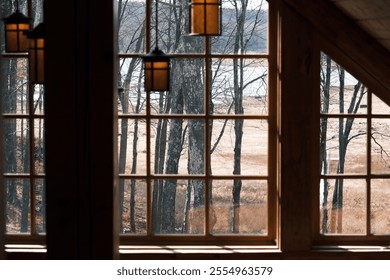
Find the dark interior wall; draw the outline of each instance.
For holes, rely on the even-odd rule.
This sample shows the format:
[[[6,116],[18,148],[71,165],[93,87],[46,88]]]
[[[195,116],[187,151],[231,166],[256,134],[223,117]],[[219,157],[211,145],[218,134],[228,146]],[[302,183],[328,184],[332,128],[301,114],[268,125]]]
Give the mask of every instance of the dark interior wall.
[[[62,2],[60,12],[58,3],[51,1],[45,1],[46,44],[45,48],[46,54],[45,58],[46,82],[45,88],[47,176],[47,246],[49,259],[107,259],[118,258],[118,249],[117,212],[114,206],[117,198],[116,185],[116,130],[116,62],[115,17],[116,11],[114,1],[101,1],[98,6],[94,0],[74,0]]]

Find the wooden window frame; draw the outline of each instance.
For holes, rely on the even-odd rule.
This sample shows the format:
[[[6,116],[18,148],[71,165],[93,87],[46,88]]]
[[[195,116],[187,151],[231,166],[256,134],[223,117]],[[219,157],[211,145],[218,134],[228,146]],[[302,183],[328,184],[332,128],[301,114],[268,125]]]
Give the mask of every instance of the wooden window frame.
[[[146,119],[146,162],[147,168],[146,175],[132,175],[119,174],[119,179],[142,179],[147,181],[147,230],[146,235],[128,234],[120,234],[120,245],[183,245],[254,245],[277,246],[278,231],[277,188],[277,135],[276,131],[277,121],[277,95],[276,82],[277,44],[277,24],[276,1],[269,1],[268,30],[268,53],[248,54],[213,54],[210,49],[210,37],[205,37],[204,46],[205,52],[193,54],[174,54],[172,59],[203,59],[205,63],[204,71],[205,81],[204,95],[205,107],[210,104],[211,86],[211,59],[265,59],[268,63],[268,115],[240,115],[210,114],[209,110],[205,109],[203,114],[194,115],[190,114],[177,115],[173,114],[151,114],[150,109],[150,94],[146,93],[146,113],[138,115],[118,115],[118,119]],[[203,120],[206,125],[213,119],[222,119],[233,120],[237,119],[252,120],[263,120],[268,121],[268,153],[267,175],[263,176],[247,175],[211,175],[209,170],[210,158],[210,153],[205,152],[205,175],[174,175],[154,174],[151,170],[151,127],[150,123],[151,119],[178,119],[185,120],[194,118]],[[209,180],[230,180],[238,178],[245,180],[266,180],[268,185],[267,212],[268,217],[267,226],[267,235],[233,234],[222,234],[214,235],[210,233],[209,220],[210,203]],[[157,179],[200,179],[205,181],[205,235],[177,234],[158,235],[152,233],[151,222],[151,199],[152,180]],[[146,0],[146,52],[150,52],[151,46],[151,21],[150,23],[151,13],[150,1]],[[134,53],[118,53],[118,59],[137,58],[142,54]],[[210,139],[210,126],[204,125],[205,139]],[[205,141],[205,151],[210,150],[210,143]]]
[[[316,196],[317,214],[314,223],[317,227],[315,231],[315,240],[314,245],[319,246],[324,245],[328,246],[332,245],[369,246],[380,246],[390,239],[390,232],[387,234],[375,234],[371,233],[371,179],[390,179],[390,174],[376,174],[371,171],[371,162],[372,151],[371,146],[372,142],[371,135],[373,119],[390,119],[390,114],[380,114],[372,112],[372,95],[374,94],[368,87],[367,92],[367,113],[363,114],[350,114],[346,113],[342,114],[320,114],[319,117],[337,120],[340,118],[346,118],[350,117],[355,119],[366,120],[367,122],[366,127],[367,131],[366,136],[366,151],[365,155],[366,161],[366,174],[320,174],[320,179],[334,179],[338,178],[349,179],[358,179],[366,181],[366,202],[365,200],[366,213],[365,224],[366,230],[366,234],[354,234],[354,235],[345,233],[333,234],[320,234],[320,211],[319,196],[320,198],[319,187]]]
[[[37,86],[28,82],[27,89],[27,97],[29,101],[27,106],[28,112],[23,114],[17,113],[2,113],[3,121],[14,119],[15,121],[23,119],[27,122],[29,127],[28,134],[29,139],[28,146],[30,166],[29,167],[29,172],[25,173],[3,173],[3,180],[28,180],[30,193],[29,198],[29,233],[5,233],[5,239],[6,243],[31,244],[29,243],[45,244],[45,237],[46,233],[38,233],[36,223],[36,211],[35,207],[36,203],[36,189],[37,187],[36,180],[45,180],[45,173],[37,173],[35,169],[35,143],[30,139],[35,139],[35,121],[38,120],[45,122],[45,114],[34,113],[34,96]],[[28,53],[2,53],[1,57],[5,59],[23,59],[28,62]],[[31,19],[32,15],[32,0],[27,0],[27,14]],[[28,75],[25,79],[28,80]]]

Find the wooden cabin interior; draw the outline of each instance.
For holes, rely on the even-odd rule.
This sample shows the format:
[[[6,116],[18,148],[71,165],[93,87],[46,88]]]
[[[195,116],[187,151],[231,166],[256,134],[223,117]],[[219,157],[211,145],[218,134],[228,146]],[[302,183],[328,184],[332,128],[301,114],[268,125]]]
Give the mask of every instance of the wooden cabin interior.
[[[232,241],[229,237],[208,236],[207,242],[187,236],[172,236],[166,239],[125,236],[119,234],[117,142],[118,126],[117,107],[118,77],[117,28],[115,24],[118,10],[116,1],[101,1],[97,6],[90,0],[71,1],[44,1],[45,40],[45,88],[46,210],[46,234],[27,238],[5,234],[5,220],[1,222],[3,229],[0,236],[0,259],[230,259],[390,259],[390,232],[378,235],[369,232],[359,235],[322,235],[319,228],[319,184],[321,175],[319,171],[320,77],[320,57],[322,52],[328,54],[386,104],[390,107],[390,1],[384,0],[269,0],[269,22],[274,31],[269,34],[269,74],[274,106],[269,114],[274,123],[268,128],[275,141],[268,146],[275,151],[269,172],[274,188],[269,192],[272,213],[268,214],[272,221],[268,227],[269,237],[261,239],[242,237],[249,242]],[[368,174],[360,179],[369,181],[376,176]],[[389,173],[379,178],[389,182]],[[5,213],[4,197],[1,212]]]

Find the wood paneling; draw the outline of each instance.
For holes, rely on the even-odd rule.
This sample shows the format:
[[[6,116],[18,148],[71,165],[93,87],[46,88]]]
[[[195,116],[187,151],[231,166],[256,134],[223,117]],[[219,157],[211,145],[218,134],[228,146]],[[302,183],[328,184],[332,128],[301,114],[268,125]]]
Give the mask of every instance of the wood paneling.
[[[390,40],[390,1],[386,0],[332,0],[332,2],[344,12],[353,19],[365,30],[385,46],[390,51],[390,45],[387,40]]]
[[[293,8],[300,14],[307,19],[319,35],[324,38],[327,42],[322,49],[334,58],[337,62],[341,64],[352,74],[370,88],[386,103],[390,105],[390,82],[389,78],[390,68],[390,52],[339,9],[327,0],[317,0],[313,1],[301,0],[284,0],[284,3]]]
[[[339,7],[346,12],[351,15],[353,15],[353,18],[362,20],[365,19],[374,19],[385,18],[390,16],[390,2],[387,0],[330,0],[333,2]]]

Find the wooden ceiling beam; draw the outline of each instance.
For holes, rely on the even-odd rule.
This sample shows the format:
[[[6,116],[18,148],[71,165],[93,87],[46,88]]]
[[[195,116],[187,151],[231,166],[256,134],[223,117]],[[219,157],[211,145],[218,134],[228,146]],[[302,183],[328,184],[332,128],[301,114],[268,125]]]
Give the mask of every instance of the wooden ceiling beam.
[[[331,2],[327,0],[283,0],[284,3],[303,16],[316,30],[316,34],[320,34],[320,48],[340,64],[349,72],[362,82],[376,94],[380,98],[390,106],[390,52]]]

